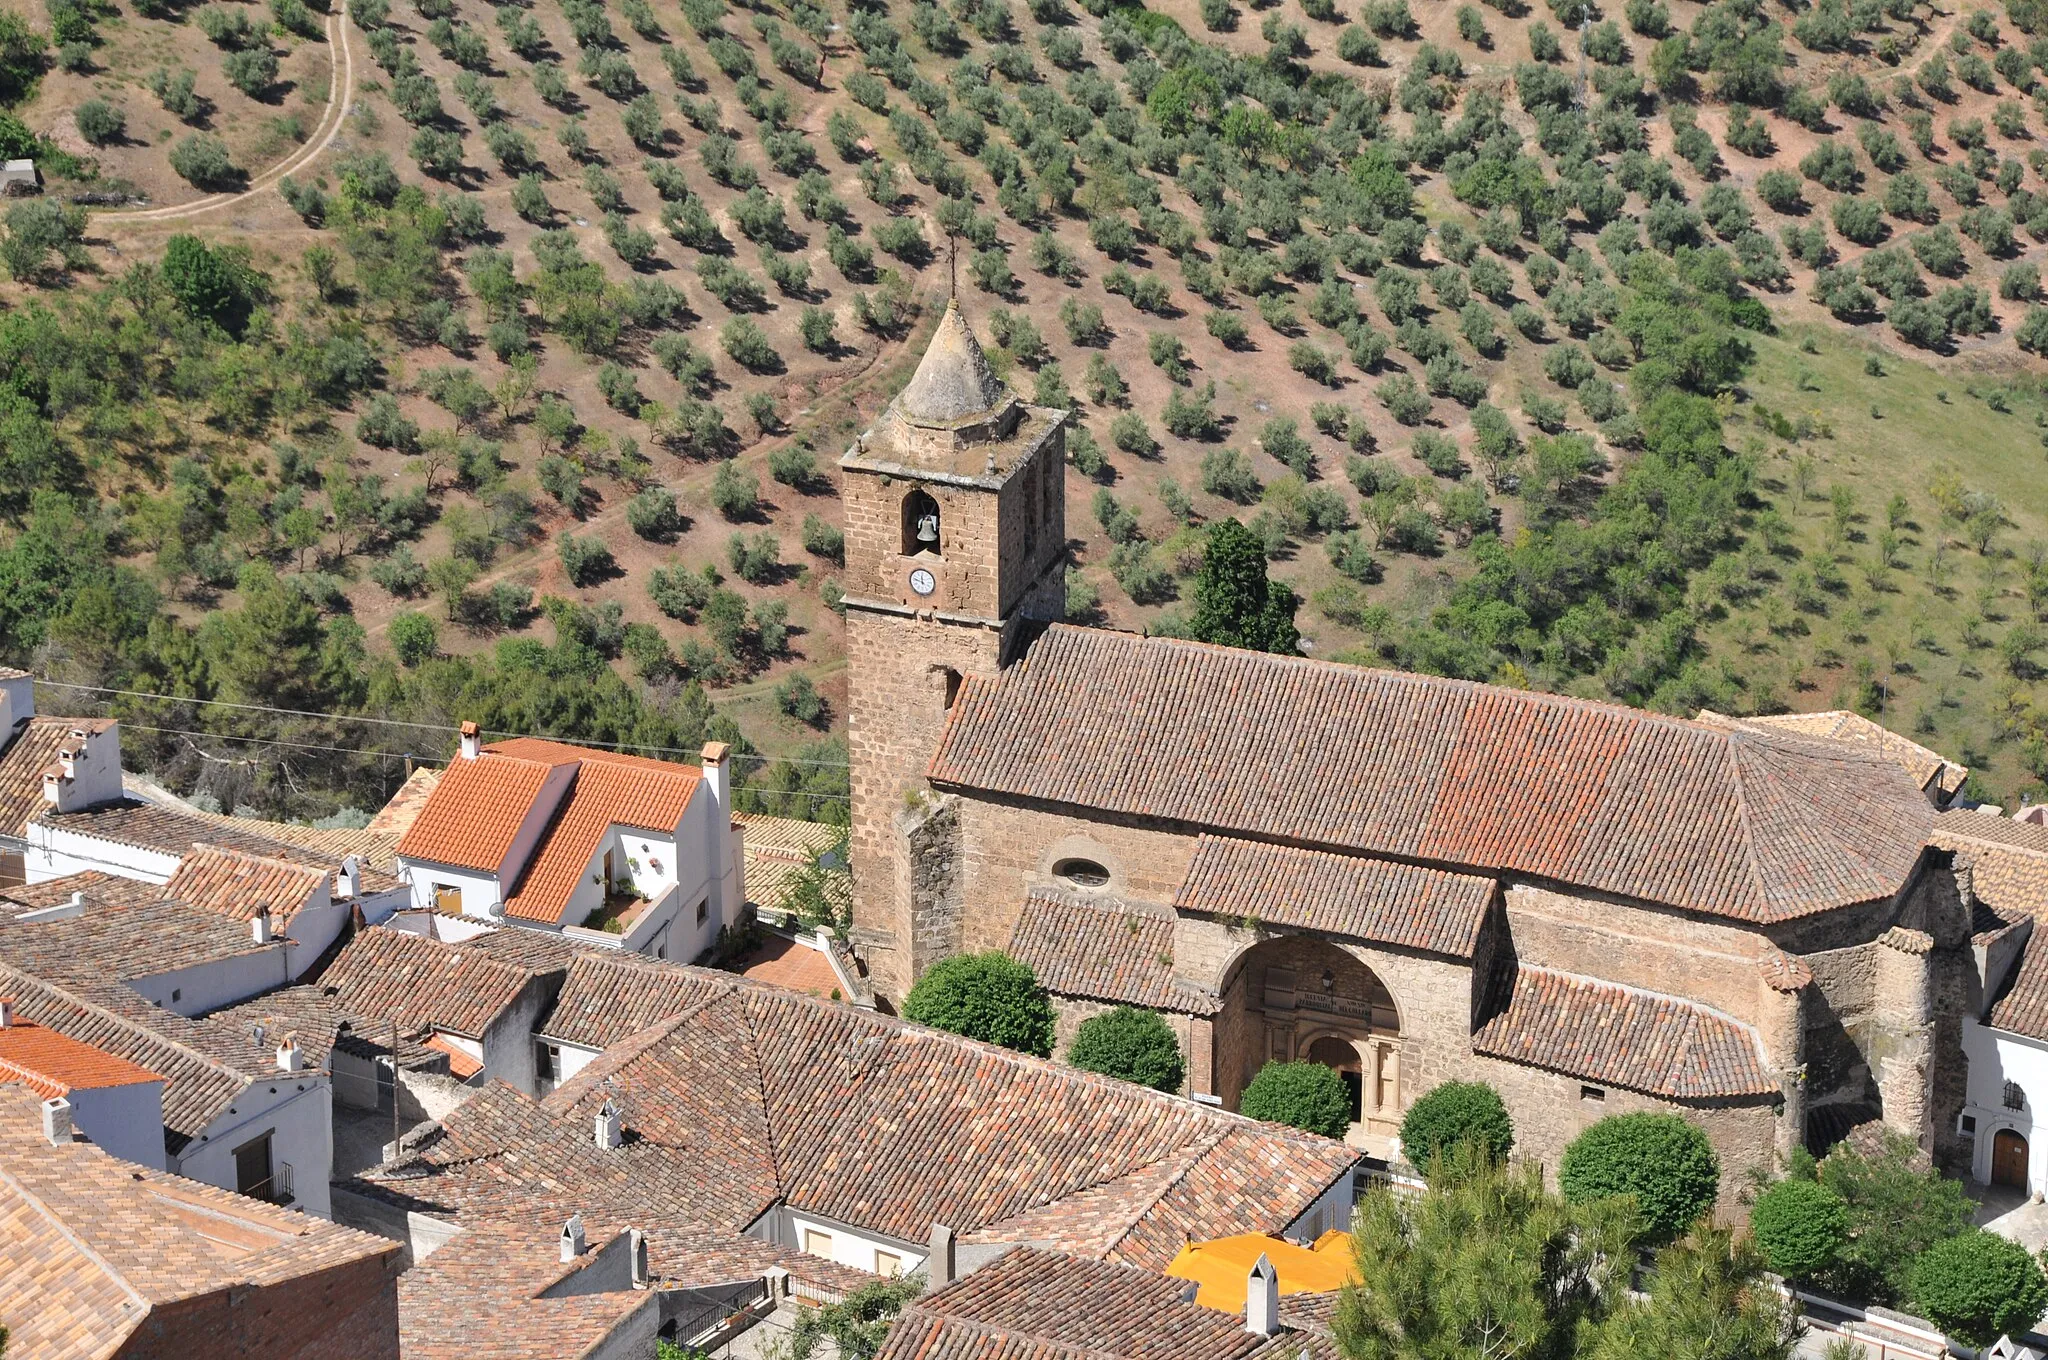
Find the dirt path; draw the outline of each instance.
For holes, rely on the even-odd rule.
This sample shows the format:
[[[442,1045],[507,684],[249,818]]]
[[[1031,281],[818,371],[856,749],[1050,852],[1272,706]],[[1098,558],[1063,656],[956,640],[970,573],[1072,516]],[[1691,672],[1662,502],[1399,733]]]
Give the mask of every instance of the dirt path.
[[[349,42],[347,22],[338,8],[326,20],[327,41],[333,55],[328,99],[313,137],[289,156],[255,176],[244,191],[232,194],[216,194],[192,203],[155,208],[99,213],[92,218],[96,225],[153,224],[181,220],[232,206],[272,189],[280,179],[311,162],[328,148],[340,131],[354,77],[352,49]]]

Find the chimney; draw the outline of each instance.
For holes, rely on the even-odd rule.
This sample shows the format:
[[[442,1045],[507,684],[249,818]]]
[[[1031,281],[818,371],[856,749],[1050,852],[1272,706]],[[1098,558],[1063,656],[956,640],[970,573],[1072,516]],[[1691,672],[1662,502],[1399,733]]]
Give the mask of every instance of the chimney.
[[[614,1150],[622,1146],[623,1136],[622,1123],[619,1111],[608,1099],[596,1114],[594,1122],[594,1145],[601,1150]]]
[[[353,899],[359,895],[360,887],[360,861],[358,856],[351,854],[344,857],[337,873],[334,888],[334,896],[339,899]]]
[[[259,910],[251,920],[251,937],[254,944],[267,945],[272,942],[272,923],[268,909],[266,907]]]
[[[647,1289],[651,1279],[648,1247],[645,1236],[639,1229],[629,1229],[628,1234],[631,1263],[632,1284],[635,1289]]]
[[[930,1232],[926,1269],[930,1288],[935,1289],[951,1284],[957,1277],[954,1231],[945,1225],[934,1223]]]
[[[45,1101],[42,1106],[43,1132],[49,1143],[55,1146],[61,1146],[72,1141],[73,1133],[73,1112],[71,1103],[60,1096]]]
[[[276,1049],[275,1056],[277,1069],[281,1072],[292,1073],[300,1071],[302,1067],[302,1057],[300,1048],[295,1036],[288,1034]]]
[[[25,924],[77,918],[85,913],[85,898],[82,892],[74,891],[68,901],[54,906],[34,909],[16,914],[14,920]]]
[[[32,676],[24,672],[0,670],[0,749],[10,742],[15,729],[28,721],[35,713]]]
[[[460,754],[463,759],[476,760],[480,753],[480,741],[478,725],[473,721],[464,721],[460,728]]]
[[[1275,1269],[1263,1252],[1248,1273],[1245,1322],[1247,1331],[1251,1334],[1270,1337],[1279,1329],[1278,1312],[1279,1288]]]
[[[570,1217],[564,1224],[560,1233],[560,1260],[564,1263],[572,1262],[585,1253],[587,1247],[583,1220],[579,1214]]]
[[[14,1004],[11,999],[0,998],[0,1030],[4,1030],[12,1027],[14,1019]]]
[[[714,928],[736,921],[743,903],[743,892],[736,876],[739,871],[734,862],[729,747],[727,743],[714,741],[704,744],[701,754],[703,784],[711,799],[707,873],[711,886]]]

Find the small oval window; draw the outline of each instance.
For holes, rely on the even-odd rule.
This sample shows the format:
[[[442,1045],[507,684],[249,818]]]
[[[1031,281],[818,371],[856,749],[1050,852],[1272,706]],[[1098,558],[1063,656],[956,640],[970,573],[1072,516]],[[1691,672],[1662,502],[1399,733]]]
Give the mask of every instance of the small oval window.
[[[1109,881],[1109,872],[1103,865],[1087,859],[1071,858],[1059,861],[1053,868],[1054,876],[1071,885],[1092,888],[1105,886]]]

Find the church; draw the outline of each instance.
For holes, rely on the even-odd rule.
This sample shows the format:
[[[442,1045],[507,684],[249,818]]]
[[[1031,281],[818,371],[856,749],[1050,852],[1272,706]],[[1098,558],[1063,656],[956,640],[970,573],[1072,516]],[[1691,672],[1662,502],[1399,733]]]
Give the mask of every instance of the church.
[[[996,376],[957,305],[949,305],[911,382],[843,456],[855,947],[883,1001],[897,1001],[931,963],[958,952],[1003,949],[1032,964],[1059,1006],[1061,1052],[1081,1019],[1117,1004],[1150,1008],[1170,1020],[1186,1052],[1189,1096],[1230,1108],[1266,1061],[1311,1060],[1339,1071],[1356,1100],[1350,1143],[1388,1157],[1406,1106],[1447,1079],[1487,1081],[1510,1105],[1520,1152],[1548,1163],[1593,1119],[1631,1110],[1675,1110],[1708,1130],[1724,1161],[1724,1186],[1872,1119],[1908,1134],[1946,1163],[1956,1158],[1964,1090],[1960,1027],[1982,1002],[1968,876],[1930,839],[1935,799],[1890,752],[1766,721],[1684,719],[1574,698],[1063,624],[1066,555],[1064,413],[1023,403]]]

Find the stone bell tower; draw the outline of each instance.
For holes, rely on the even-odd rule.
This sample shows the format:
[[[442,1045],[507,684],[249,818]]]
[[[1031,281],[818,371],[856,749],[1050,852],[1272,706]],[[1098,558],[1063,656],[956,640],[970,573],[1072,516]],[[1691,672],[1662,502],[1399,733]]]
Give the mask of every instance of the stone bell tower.
[[[842,458],[845,538],[855,944],[882,996],[898,1000],[926,965],[959,949],[959,914],[917,871],[921,862],[944,856],[951,811],[930,802],[924,775],[963,677],[991,674],[1016,657],[1031,635],[1030,623],[1058,620],[1064,613],[1064,411],[1024,404],[997,378],[954,300],[944,314],[910,383]]]

